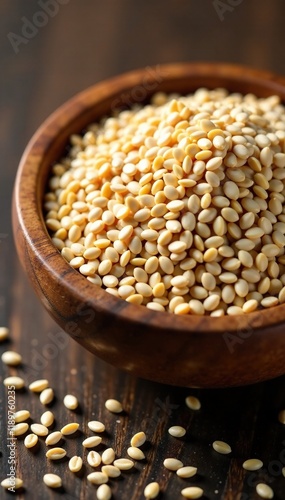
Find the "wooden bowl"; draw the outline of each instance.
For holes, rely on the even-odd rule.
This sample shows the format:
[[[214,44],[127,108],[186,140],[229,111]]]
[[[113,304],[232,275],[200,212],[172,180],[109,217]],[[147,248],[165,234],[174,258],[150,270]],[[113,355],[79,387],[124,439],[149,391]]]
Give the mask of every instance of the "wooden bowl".
[[[116,108],[130,106],[136,102],[146,102],[152,94],[158,91],[188,93],[200,87],[224,87],[233,92],[252,93],[262,97],[277,94],[285,101],[285,79],[270,73],[227,64],[190,63],[186,64],[172,64],[137,70],[95,85],[80,93],[63,105],[48,118],[33,136],[24,153],[19,167],[14,190],[13,213],[14,236],[19,256],[35,290],[46,308],[58,324],[73,338],[102,359],[122,369],[151,380],[188,387],[222,387],[248,384],[285,374],[285,305],[240,316],[227,316],[218,318],[194,316],[184,317],[150,310],[143,306],[136,306],[110,295],[102,289],[92,284],[68,265],[53,245],[46,229],[42,211],[42,200],[51,164],[61,158],[71,133],[78,133],[88,125]]]

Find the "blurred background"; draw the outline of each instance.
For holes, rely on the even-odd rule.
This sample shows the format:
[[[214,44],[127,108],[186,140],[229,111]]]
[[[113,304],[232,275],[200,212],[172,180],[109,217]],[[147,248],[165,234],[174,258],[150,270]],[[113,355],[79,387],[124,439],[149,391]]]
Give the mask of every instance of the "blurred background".
[[[284,43],[285,32],[284,28],[285,0],[83,0],[0,0],[1,41],[0,50],[1,71],[0,84],[1,93],[0,132],[1,157],[0,176],[0,233],[10,233],[9,221],[5,214],[9,207],[13,177],[21,154],[29,138],[38,126],[55,108],[77,92],[98,81],[128,70],[155,64],[178,61],[205,60],[241,63],[285,74]]]
[[[11,325],[14,344],[9,347],[27,353],[36,345],[39,353],[43,350],[45,334],[57,328],[43,310],[28,285],[15,255],[10,217],[11,195],[18,164],[26,144],[41,122],[58,106],[79,91],[101,80],[128,70],[175,61],[221,61],[239,63],[285,75],[284,49],[285,45],[285,0],[0,0],[0,149],[1,153],[0,168],[0,325]],[[231,425],[237,424],[250,429],[250,438],[268,458],[275,459],[278,455],[281,432],[277,441],[277,423],[269,429],[264,439],[265,418],[272,400],[276,408],[284,404],[284,379],[243,391],[227,393],[231,415],[209,414],[208,429],[219,425],[221,429]],[[109,373],[118,378],[117,372],[108,370],[79,347],[73,343],[58,366],[63,382],[67,370],[73,365],[95,367],[98,383],[108,384]],[[241,497],[231,493],[240,479],[233,465],[231,479],[227,479],[228,468],[224,461],[217,481],[228,485],[228,494],[222,498],[230,500],[254,498],[245,494]],[[160,398],[168,397],[168,390],[141,384],[140,391],[145,390],[146,395],[153,390],[154,398],[162,391]],[[0,392],[0,413],[5,411],[5,398],[1,383]],[[240,446],[247,442],[248,434],[242,430],[239,435]],[[129,382],[127,375],[118,380],[118,389]],[[223,409],[223,397],[217,402],[213,394],[213,405]],[[208,442],[201,430],[202,441],[207,454]],[[244,416],[237,409],[243,408]],[[250,443],[244,447],[250,451]],[[245,397],[248,404],[245,412]],[[89,382],[93,379],[90,371]],[[276,420],[274,411],[272,422]]]

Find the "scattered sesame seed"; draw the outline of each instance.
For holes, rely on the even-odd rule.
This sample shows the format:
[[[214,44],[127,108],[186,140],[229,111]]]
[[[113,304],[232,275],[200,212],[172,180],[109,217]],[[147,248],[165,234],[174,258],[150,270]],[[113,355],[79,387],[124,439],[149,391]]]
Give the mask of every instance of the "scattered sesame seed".
[[[221,454],[227,454],[231,453],[232,450],[229,444],[225,442],[221,441],[214,441],[212,445],[215,451]]]

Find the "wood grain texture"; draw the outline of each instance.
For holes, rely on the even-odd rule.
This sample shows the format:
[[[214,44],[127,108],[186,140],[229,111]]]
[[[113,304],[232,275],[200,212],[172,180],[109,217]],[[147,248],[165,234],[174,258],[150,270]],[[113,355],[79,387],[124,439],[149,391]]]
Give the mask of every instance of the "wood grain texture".
[[[45,117],[59,105],[78,91],[105,78],[133,68],[166,62],[196,60],[220,60],[243,63],[284,74],[284,0],[247,0],[225,14],[225,20],[221,22],[211,1],[199,2],[179,0],[138,1],[122,0],[70,2],[60,8],[59,13],[15,54],[7,38],[9,32],[21,33],[22,15],[30,19],[40,9],[35,2],[1,0],[0,19],[3,41],[0,45],[0,55],[2,66],[1,81],[0,145],[1,149],[0,186],[0,228],[1,238],[0,279],[0,322],[10,326],[12,340],[0,346],[0,352],[12,348],[21,352],[24,359],[23,367],[17,370],[1,367],[1,378],[18,371],[28,382],[42,376],[47,377],[55,389],[57,398],[53,407],[58,427],[70,418],[78,419],[86,431],[86,419],[97,418],[105,420],[109,434],[103,437],[106,444],[116,443],[117,452],[126,451],[131,434],[142,427],[148,431],[150,444],[146,448],[147,462],[136,466],[141,472],[127,473],[122,480],[111,482],[115,500],[142,500],[145,483],[157,479],[163,488],[161,499],[171,500],[181,498],[179,493],[184,484],[197,484],[204,488],[207,500],[258,500],[254,487],[257,481],[265,480],[271,485],[278,500],[284,500],[285,488],[281,468],[285,463],[284,427],[277,420],[277,412],[285,407],[284,390],[284,377],[241,389],[190,391],[201,398],[203,408],[197,413],[190,412],[183,403],[188,390],[146,382],[116,370],[93,356],[61,332],[39,303],[19,266],[13,246],[10,219],[11,192],[18,162],[26,143]],[[86,468],[83,480],[66,471],[66,463],[47,465],[44,457],[45,447],[42,441],[36,454],[27,452],[19,438],[17,463],[18,475],[24,478],[25,491],[16,496],[20,499],[48,500],[61,498],[87,500],[95,498],[96,489],[86,483]],[[199,476],[192,481],[183,481],[162,467],[163,458],[176,453],[187,463],[198,466]],[[7,395],[1,383],[0,392],[1,436],[0,461],[1,480],[8,472],[8,450],[6,445]],[[34,421],[38,421],[42,409],[36,396],[23,391],[17,394],[17,410],[29,406]],[[49,491],[42,483],[42,475],[49,470],[59,471],[62,476],[65,490],[58,492]],[[106,397],[115,397],[123,401],[127,413],[117,421],[103,409]],[[66,392],[76,393],[84,413],[74,416],[63,407],[61,401]],[[255,473],[246,473],[240,468],[243,460],[252,456],[264,460],[264,468]],[[210,445],[214,439],[224,439],[232,445],[233,453],[227,457],[215,454]],[[185,440],[171,440],[166,431],[169,425],[184,424],[188,430]],[[81,451],[81,438],[67,440],[68,454]],[[9,500],[13,496],[0,490],[0,498]]]

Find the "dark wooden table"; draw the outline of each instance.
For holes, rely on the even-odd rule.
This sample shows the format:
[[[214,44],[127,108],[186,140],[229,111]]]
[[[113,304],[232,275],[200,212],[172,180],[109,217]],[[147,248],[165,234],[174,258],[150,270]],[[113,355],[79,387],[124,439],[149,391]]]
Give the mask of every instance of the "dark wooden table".
[[[160,385],[134,378],[111,367],[91,355],[67,337],[47,315],[33,293],[18,263],[14,248],[10,219],[11,194],[18,162],[25,145],[36,128],[49,113],[76,92],[102,79],[129,69],[167,62],[194,60],[220,60],[247,64],[285,74],[284,45],[285,0],[223,0],[163,0],[152,1],[110,0],[41,0],[0,0],[1,41],[1,91],[0,134],[1,154],[0,177],[0,325],[10,326],[10,339],[0,346],[0,354],[10,348],[22,353],[23,365],[15,370],[1,365],[1,378],[18,373],[29,383],[37,378],[47,378],[57,394],[52,406],[56,419],[55,429],[72,420],[79,421],[82,434],[65,442],[68,455],[81,454],[83,435],[88,433],[87,421],[93,419],[104,420],[108,432],[104,435],[104,445],[114,446],[118,455],[125,455],[133,432],[144,430],[149,438],[145,446],[146,461],[137,463],[134,470],[111,482],[114,498],[118,500],[142,499],[145,485],[156,479],[161,485],[160,499],[172,500],[181,498],[179,490],[190,484],[202,486],[207,499],[242,500],[257,499],[255,484],[263,480],[271,485],[278,500],[285,499],[285,479],[280,471],[285,465],[285,426],[278,422],[277,413],[285,407],[284,378],[245,388],[218,390],[192,390]],[[24,488],[17,497],[31,500],[60,498],[89,500],[96,497],[96,488],[85,480],[90,467],[86,465],[81,478],[68,471],[66,459],[56,464],[46,462],[44,441],[33,452],[24,448],[23,439],[19,438],[17,444],[17,475],[24,479]],[[7,445],[7,425],[8,405],[7,392],[0,383],[1,432],[0,457],[1,481],[9,472],[9,449]],[[190,480],[182,480],[162,466],[166,456],[177,456],[186,464],[198,466],[198,476]],[[38,422],[43,409],[36,395],[24,390],[16,393],[16,408],[30,410],[33,421]],[[58,491],[49,490],[42,482],[43,474],[55,471],[63,478],[64,487]],[[104,401],[110,397],[121,400],[126,412],[116,417],[105,410]],[[240,467],[244,459],[258,456],[265,465],[259,472],[247,473]],[[70,412],[61,404],[65,393],[75,394],[80,402],[80,412]],[[210,446],[214,439],[226,440],[232,447],[231,456],[218,455]],[[198,395],[203,405],[198,413],[188,409],[183,401],[188,394]],[[174,439],[166,431],[173,424],[184,425],[188,430],[184,439]],[[0,498],[12,498],[1,489]]]

